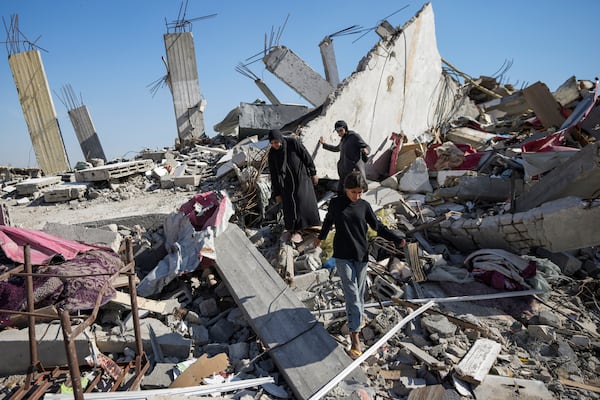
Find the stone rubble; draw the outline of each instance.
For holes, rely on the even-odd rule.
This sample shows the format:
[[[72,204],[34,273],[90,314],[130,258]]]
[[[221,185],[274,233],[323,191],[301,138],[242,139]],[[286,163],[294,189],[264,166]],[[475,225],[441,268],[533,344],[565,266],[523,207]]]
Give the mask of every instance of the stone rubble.
[[[486,387],[458,379],[455,368],[481,338],[500,344],[500,351],[489,371],[489,375],[521,380],[542,382],[546,391],[535,398],[600,399],[600,309],[597,302],[600,294],[600,249],[596,246],[556,252],[538,246],[517,246],[516,257],[537,262],[540,287],[548,289],[536,295],[471,301],[440,302],[426,314],[413,320],[360,366],[371,380],[367,387],[338,385],[325,398],[383,398],[414,399],[426,390],[442,399],[484,398],[476,394]],[[379,216],[409,240],[421,244],[417,265],[409,265],[409,250],[396,254],[374,240],[371,253],[367,320],[361,334],[366,349],[419,306],[416,300],[506,292],[466,278],[464,263],[470,253],[461,229],[482,243],[493,235],[485,229],[526,232],[532,225],[510,213],[510,202],[499,201],[496,194],[482,199],[479,184],[467,189],[469,174],[454,176],[450,171],[428,171],[423,157],[384,182],[371,184],[372,192],[393,194],[393,202],[375,203]],[[63,203],[74,210],[100,202],[118,203],[159,191],[189,194],[225,190],[236,210],[231,222],[243,227],[248,237],[340,345],[348,346],[342,288],[329,261],[331,249],[325,242],[320,252],[310,246],[315,232],[302,232],[299,241],[282,231],[281,217],[269,200],[270,190],[265,174],[265,148],[235,142],[233,138],[220,136],[183,147],[139,154],[139,158],[154,160],[156,168],[115,182],[92,183],[83,197]],[[226,354],[230,363],[224,375],[247,379],[272,376],[275,383],[222,396],[237,399],[293,398],[289,387],[232,298],[216,270],[207,267],[176,278],[152,299],[166,303],[169,311],[164,315],[146,311],[141,313],[144,348],[153,366],[141,383],[143,389],[166,388],[172,383],[174,368],[189,360]],[[519,172],[514,147],[535,133],[532,115],[521,115],[486,125],[487,132],[500,134],[510,126],[511,138],[489,143],[496,154],[476,176],[486,178],[503,199],[507,190],[494,185],[504,176]],[[133,328],[129,308],[113,302],[103,306],[91,333],[99,350],[118,362],[129,362],[135,358]],[[133,239],[138,278],[142,279],[164,255],[164,232],[161,224],[134,224],[106,221],[102,228]],[[23,197],[7,189],[3,201],[9,212],[28,198],[29,206],[44,207],[43,190]],[[7,374],[0,393],[8,395],[24,378]],[[326,198],[336,182],[324,180],[316,187],[318,198]],[[3,188],[11,188],[23,180],[22,175],[4,174]],[[0,354],[17,344],[2,337],[13,330],[0,331]],[[293,252],[293,276],[288,275],[284,250]],[[477,122],[459,118],[451,128],[467,127]],[[420,267],[428,278],[417,283],[414,273]],[[223,152],[214,150],[232,151],[230,162],[222,160]],[[27,351],[26,329],[19,345]],[[199,176],[198,181],[177,179],[186,176]],[[442,190],[451,186],[460,190],[451,194]],[[588,207],[598,207],[592,198]]]

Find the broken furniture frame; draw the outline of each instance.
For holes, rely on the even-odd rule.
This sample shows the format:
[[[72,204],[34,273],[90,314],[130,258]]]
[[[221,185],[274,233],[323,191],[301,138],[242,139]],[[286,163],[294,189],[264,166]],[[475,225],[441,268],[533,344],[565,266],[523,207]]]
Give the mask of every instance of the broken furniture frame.
[[[84,393],[81,383],[81,374],[74,339],[83,333],[85,329],[93,324],[96,318],[104,293],[118,276],[123,274],[128,276],[128,282],[136,346],[136,359],[128,366],[114,383],[109,391],[116,391],[120,385],[131,367],[135,364],[136,375],[131,382],[130,387],[137,388],[149,366],[143,347],[138,310],[137,297],[135,282],[135,265],[131,237],[126,237],[125,246],[123,257],[125,265],[115,274],[97,274],[101,275],[111,275],[99,292],[93,309],[90,315],[73,330],[68,310],[60,309],[59,314],[63,334],[68,366],[75,400],[84,400]],[[45,314],[36,313],[34,307],[33,276],[56,277],[66,279],[70,278],[81,277],[80,275],[33,274],[31,265],[29,244],[24,245],[24,274],[23,267],[15,268],[16,272],[10,271],[0,277],[4,279],[10,276],[24,276],[26,281],[27,305],[27,311],[0,310],[0,313],[28,316],[29,336],[30,366],[24,386],[21,387],[8,398],[12,400],[16,400],[24,398],[35,400],[41,398],[59,375],[60,371],[58,367],[50,371],[45,371],[38,358],[35,325],[36,317],[46,319],[57,319]],[[90,383],[86,391],[90,392],[100,380],[102,374],[98,374],[95,380]],[[29,393],[32,384],[41,386],[35,388],[34,393]],[[35,376],[35,372],[41,372],[40,376]]]

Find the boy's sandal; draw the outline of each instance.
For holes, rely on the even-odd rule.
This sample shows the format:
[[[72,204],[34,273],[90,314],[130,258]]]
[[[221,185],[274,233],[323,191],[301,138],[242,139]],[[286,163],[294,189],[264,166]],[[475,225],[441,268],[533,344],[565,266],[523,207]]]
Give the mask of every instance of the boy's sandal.
[[[363,353],[359,350],[355,349],[350,349],[347,351],[349,356],[354,360],[355,360],[361,356],[362,354]]]

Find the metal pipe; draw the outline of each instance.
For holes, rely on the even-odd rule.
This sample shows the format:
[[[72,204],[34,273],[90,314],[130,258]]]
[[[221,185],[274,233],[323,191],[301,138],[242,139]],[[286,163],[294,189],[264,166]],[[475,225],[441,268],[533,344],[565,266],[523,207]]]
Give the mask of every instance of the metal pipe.
[[[27,304],[28,318],[28,323],[30,360],[31,366],[30,364],[31,371],[37,368],[39,362],[37,352],[37,344],[35,326],[35,322],[36,320],[34,314],[35,309],[33,287],[33,277],[29,275],[26,279]],[[30,248],[29,244],[24,244],[24,254],[25,268],[26,272],[30,273],[32,272],[32,268],[30,256]]]
[[[130,294],[131,309],[134,331],[136,342],[136,373],[141,374],[141,361],[143,353],[143,345],[141,337],[141,332],[137,299],[137,294],[135,282],[135,265],[133,253],[132,239],[129,235],[125,240],[126,246],[126,261],[129,266],[130,264],[130,272],[128,275],[129,290]]]
[[[61,324],[69,369],[71,377],[71,382],[73,390],[74,400],[84,400],[83,389],[81,383],[81,376],[77,356],[76,349],[71,330],[70,320],[68,311],[62,308],[59,312],[61,319]]]

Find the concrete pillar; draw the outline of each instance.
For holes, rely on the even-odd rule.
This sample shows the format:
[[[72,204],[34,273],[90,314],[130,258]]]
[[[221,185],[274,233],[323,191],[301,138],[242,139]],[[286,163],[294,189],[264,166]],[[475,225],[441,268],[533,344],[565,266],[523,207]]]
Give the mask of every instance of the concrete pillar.
[[[329,94],[335,89],[329,82],[324,79],[301,59],[289,49],[283,46],[276,46],[263,58],[263,62],[268,70],[279,78],[291,88],[299,94],[315,107],[319,106],[324,103]]]
[[[323,39],[319,45],[321,55],[325,71],[326,80],[331,84],[334,88],[337,87],[340,81],[339,76],[335,55],[332,38],[328,36]]]
[[[256,79],[255,82],[256,85],[273,105],[280,105],[281,103],[278,99],[263,81],[259,79]]]
[[[205,132],[203,113],[204,106],[200,90],[192,32],[180,32],[171,34],[165,34],[164,38],[168,67],[168,82],[173,98],[179,140],[183,141],[204,136]]]
[[[9,64],[18,93],[20,102],[31,139],[38,164],[42,171],[48,176],[68,171],[70,168],[55,109],[48,84],[40,53],[36,49],[26,52],[16,53],[9,56]]]
[[[82,150],[85,160],[89,162],[95,158],[107,161],[105,154],[86,106],[82,105],[82,106],[69,110],[68,113],[70,119]]]

